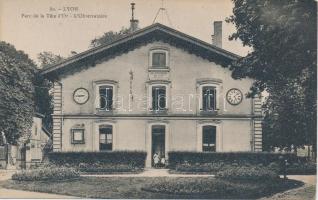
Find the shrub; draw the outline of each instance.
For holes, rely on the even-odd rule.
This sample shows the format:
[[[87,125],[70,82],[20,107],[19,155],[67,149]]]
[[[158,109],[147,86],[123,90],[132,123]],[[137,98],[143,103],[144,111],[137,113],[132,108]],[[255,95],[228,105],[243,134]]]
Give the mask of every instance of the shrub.
[[[280,153],[258,152],[169,152],[169,165],[170,169],[176,169],[177,164],[188,163],[192,165],[196,163],[216,163],[221,162],[227,164],[237,163],[238,165],[242,165],[251,164],[256,165],[261,164],[266,166],[273,162],[279,162],[281,155],[284,159],[288,159],[290,162],[294,162],[298,159],[295,154],[287,153]]]
[[[304,161],[306,162],[301,162],[291,163],[291,164],[287,166],[286,173],[290,175],[294,174],[297,175],[303,175],[316,174],[317,170],[316,165],[316,163],[312,162]]]
[[[80,163],[78,167],[78,170],[82,172],[95,173],[103,173],[124,172],[128,172],[139,171],[137,170],[141,169],[134,166],[125,164],[120,164],[102,163],[98,162],[93,164],[84,163]]]
[[[146,152],[136,151],[113,151],[111,152],[54,152],[48,154],[48,158],[49,162],[55,165],[59,166],[63,166],[72,167],[77,169],[83,172],[126,172],[135,171],[141,169],[145,167]]]
[[[229,179],[250,180],[273,180],[279,178],[278,173],[278,172],[268,167],[265,167],[261,165],[251,166],[253,165],[243,165],[239,166],[226,166],[216,173],[216,177],[219,178]]]
[[[176,164],[176,166],[175,170],[181,172],[189,172],[187,173],[199,172],[214,173],[220,170],[225,165],[223,162],[211,163],[199,163],[191,164],[187,162],[184,163]]]
[[[36,181],[51,180],[49,181],[60,180],[78,178],[80,175],[78,171],[72,168],[60,167],[53,168],[49,167],[45,167],[43,168],[36,169],[30,170],[24,170],[16,173],[12,175],[12,179],[14,180],[23,181]]]

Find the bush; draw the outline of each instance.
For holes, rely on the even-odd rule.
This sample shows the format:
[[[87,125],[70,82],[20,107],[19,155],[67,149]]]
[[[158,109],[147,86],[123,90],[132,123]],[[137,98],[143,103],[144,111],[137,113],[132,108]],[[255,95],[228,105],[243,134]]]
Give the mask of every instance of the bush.
[[[269,167],[265,167],[261,165],[256,166],[248,165],[243,165],[241,166],[226,166],[216,173],[216,177],[219,178],[227,179],[250,180],[272,180],[277,179],[279,178],[278,171],[274,170]]]
[[[287,153],[280,153],[258,152],[169,152],[169,169],[176,169],[177,164],[189,163],[190,165],[194,165],[197,163],[222,163],[229,164],[236,163],[239,165],[244,165],[249,164],[256,165],[261,164],[265,166],[269,165],[271,163],[276,162],[280,162],[280,157],[282,157],[290,162],[294,162],[297,160],[297,156],[295,154]]]
[[[211,173],[215,173],[221,169],[225,165],[223,162],[211,163],[199,163],[191,164],[187,162],[184,163],[178,164],[177,163],[175,170],[179,172],[193,173],[198,172]]]
[[[127,172],[131,172],[138,171],[142,168],[140,168],[130,165],[124,164],[120,164],[102,163],[98,162],[93,164],[84,163],[80,163],[78,167],[78,170],[82,172],[95,173],[110,173]]]
[[[317,163],[311,162],[306,161],[304,162],[291,163],[291,164],[287,166],[286,173],[290,175],[306,175],[315,174],[317,173],[316,164]]]
[[[38,181],[51,180],[49,181],[60,180],[71,179],[80,177],[80,175],[78,171],[72,168],[60,167],[53,168],[49,167],[45,167],[43,168],[36,169],[30,170],[24,170],[16,173],[12,175],[12,179],[14,180],[23,181]]]
[[[77,169],[83,172],[128,172],[135,171],[141,169],[145,167],[146,152],[136,151],[113,151],[111,152],[57,152],[49,153],[48,158],[49,162],[55,165],[59,166],[63,166],[72,167]]]

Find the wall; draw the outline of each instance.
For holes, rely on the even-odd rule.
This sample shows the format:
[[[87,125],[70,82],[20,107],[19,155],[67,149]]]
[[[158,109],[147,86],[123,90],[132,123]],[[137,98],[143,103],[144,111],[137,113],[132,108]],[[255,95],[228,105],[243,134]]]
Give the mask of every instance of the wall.
[[[166,124],[169,131],[167,138],[167,150],[182,151],[200,151],[200,127],[206,123],[215,123],[218,127],[218,151],[248,151],[253,150],[253,125],[251,117],[254,113],[254,102],[244,97],[242,102],[236,106],[230,105],[225,99],[226,92],[233,87],[241,90],[243,94],[247,93],[252,83],[251,79],[236,80],[232,79],[230,70],[174,47],[160,42],[156,42],[139,48],[89,68],[73,74],[63,76],[55,85],[54,100],[55,98],[54,133],[53,141],[55,151],[98,151],[98,137],[95,124],[112,123],[115,129],[114,134],[114,150],[143,150],[149,153],[149,135],[150,125],[157,122]],[[166,116],[157,117],[151,114],[147,109],[143,110],[139,107],[141,103],[138,99],[147,96],[147,83],[151,79],[148,60],[149,50],[155,47],[164,47],[169,49],[169,72],[165,72],[155,79],[170,81],[168,98],[170,99],[168,112]],[[113,80],[118,82],[118,95],[124,98],[124,109],[116,109],[112,115],[95,114],[95,93],[94,82],[100,80]],[[219,116],[200,116],[198,108],[198,99],[194,98],[189,99],[189,95],[199,95],[197,81],[204,79],[214,79],[221,80],[219,95]],[[71,128],[77,124],[83,124],[85,128],[85,144],[71,144]],[[76,104],[73,99],[73,92],[80,87],[87,89],[90,95],[88,102],[82,105]],[[173,106],[172,100],[183,95],[183,110]],[[132,109],[128,111],[128,103],[130,91],[130,87],[132,87],[133,100],[130,104]],[[132,86],[130,84],[130,70],[133,74]]]
[[[90,114],[95,112],[95,98],[94,81],[103,80],[114,80],[118,82],[118,95],[124,98],[124,109],[115,111],[118,114],[146,114],[147,110],[141,110],[138,106],[142,102],[137,100],[147,95],[146,81],[149,81],[148,70],[149,66],[148,61],[148,54],[150,49],[154,47],[168,47],[170,56],[170,71],[167,80],[171,80],[171,86],[170,99],[180,96],[184,97],[183,103],[186,110],[175,108],[169,111],[170,113],[193,114],[197,113],[196,105],[198,103],[195,97],[189,99],[189,95],[194,95],[198,94],[196,81],[199,79],[210,78],[214,78],[223,80],[219,102],[220,106],[220,113],[227,114],[252,114],[252,104],[251,99],[244,98],[242,103],[237,106],[232,106],[224,99],[227,91],[231,88],[239,88],[244,94],[248,92],[252,82],[250,79],[236,80],[232,80],[230,70],[191,54],[166,44],[155,42],[155,43],[144,46],[112,59],[71,75],[66,76],[61,79],[63,97],[62,99],[64,103],[63,110],[63,114]],[[73,92],[80,87],[87,89],[90,95],[88,102],[83,105],[76,104],[73,99]],[[134,75],[132,83],[132,88],[134,100],[131,104],[132,111],[127,111],[130,91],[129,76],[131,70]]]

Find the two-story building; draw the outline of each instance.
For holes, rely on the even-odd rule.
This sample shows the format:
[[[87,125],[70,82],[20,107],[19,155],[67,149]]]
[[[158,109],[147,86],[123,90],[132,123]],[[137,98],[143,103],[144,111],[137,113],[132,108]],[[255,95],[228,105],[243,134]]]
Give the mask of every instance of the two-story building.
[[[214,45],[207,43],[161,24],[157,23],[133,32],[127,36],[106,45],[102,45],[71,57],[58,64],[42,70],[41,74],[54,82],[53,145],[54,151],[96,151],[139,150],[147,152],[146,166],[151,167],[153,154],[157,153],[162,157],[167,157],[168,151],[207,151],[211,152],[244,151],[261,151],[262,141],[261,118],[261,101],[257,98],[247,98],[245,96],[254,81],[248,78],[239,80],[233,80],[229,67],[239,56]]]

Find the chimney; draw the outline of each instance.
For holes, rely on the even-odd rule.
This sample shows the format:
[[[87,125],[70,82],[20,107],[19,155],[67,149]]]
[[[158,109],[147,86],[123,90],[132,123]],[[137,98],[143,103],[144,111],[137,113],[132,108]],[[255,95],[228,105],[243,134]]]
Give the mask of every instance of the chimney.
[[[214,21],[214,34],[212,36],[212,44],[220,48],[222,48],[222,21]]]
[[[131,3],[132,16],[130,22],[130,32],[133,32],[137,30],[138,29],[138,25],[139,21],[135,19],[134,20],[134,15],[135,3]]]

